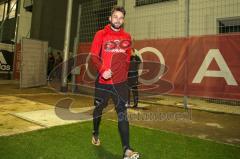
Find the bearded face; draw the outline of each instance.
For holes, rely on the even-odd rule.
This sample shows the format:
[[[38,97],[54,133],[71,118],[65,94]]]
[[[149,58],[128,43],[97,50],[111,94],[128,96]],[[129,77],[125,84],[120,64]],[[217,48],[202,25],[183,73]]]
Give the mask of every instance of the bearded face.
[[[123,13],[119,11],[115,11],[109,18],[109,19],[111,26],[115,29],[120,29],[123,25],[124,21],[124,17]]]
[[[120,29],[122,26],[122,24],[117,22],[115,23],[110,22],[111,26],[115,29]]]

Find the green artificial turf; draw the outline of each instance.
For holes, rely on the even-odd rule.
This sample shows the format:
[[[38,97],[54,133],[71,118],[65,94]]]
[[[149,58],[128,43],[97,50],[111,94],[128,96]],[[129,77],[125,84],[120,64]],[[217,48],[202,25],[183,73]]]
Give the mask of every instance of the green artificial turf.
[[[0,137],[0,158],[3,159],[122,159],[122,152],[120,140],[118,132],[117,123],[111,121],[103,120],[102,123],[100,133],[100,137],[102,145],[98,147],[91,145],[91,140],[92,122],[87,122],[61,126],[26,133],[7,137]],[[181,135],[154,130],[131,126],[131,144],[133,148],[141,153],[141,158],[144,159],[229,159],[240,158],[240,148],[238,147],[222,144],[190,137],[183,136]]]

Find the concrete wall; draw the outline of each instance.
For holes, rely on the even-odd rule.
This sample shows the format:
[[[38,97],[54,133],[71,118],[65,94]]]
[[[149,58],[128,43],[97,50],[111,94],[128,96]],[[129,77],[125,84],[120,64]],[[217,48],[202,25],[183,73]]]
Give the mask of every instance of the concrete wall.
[[[125,29],[131,33],[134,39],[138,40],[143,39],[152,39],[169,38],[182,37],[186,36],[186,25],[185,21],[186,15],[186,11],[185,0],[174,0],[167,2],[158,3],[135,7],[135,0],[118,0],[118,5],[124,5],[127,11],[125,25]],[[59,50],[63,49],[64,36],[65,30],[66,12],[67,0],[34,0],[31,28],[31,38],[43,40],[49,42],[49,46],[55,49]],[[218,34],[217,19],[240,16],[240,0],[190,0],[190,17],[189,32],[190,36],[199,35],[214,34]],[[80,34],[80,40],[83,41],[91,42],[95,33],[99,28],[101,22],[108,17],[109,2],[114,0],[105,1],[95,0],[74,0],[73,5],[70,49],[72,52],[74,37],[76,36],[77,22],[78,8],[79,4],[82,4],[82,12]],[[106,14],[102,14],[101,11],[106,11]],[[26,25],[20,28],[24,28],[29,25],[26,23]],[[99,18],[99,13],[103,15]],[[101,5],[104,3],[108,2],[108,4]],[[26,35],[26,31],[25,33],[22,35]]]
[[[235,17],[239,17],[240,15],[240,1],[238,0],[191,0],[190,7],[191,8],[190,15],[190,35],[198,35],[213,34],[217,34],[218,32],[218,27],[217,20],[220,19],[230,18]]]
[[[23,38],[21,37],[25,37],[29,38],[30,36],[31,23],[32,17],[32,12],[27,12],[23,6],[24,2],[24,0],[19,1],[21,2],[20,7],[20,13],[18,25],[18,29],[17,42],[21,42],[19,41]]]
[[[153,39],[160,38],[183,37],[186,35],[185,28],[185,12],[186,14],[185,0],[180,0],[158,3],[135,7],[135,0],[125,0],[125,7],[127,11],[126,22],[125,26],[126,30],[130,32],[135,39]],[[240,0],[190,0],[190,14],[189,35],[197,35],[216,34],[218,33],[217,22],[217,18],[224,18],[240,16]],[[123,4],[123,0],[118,0],[118,4]]]

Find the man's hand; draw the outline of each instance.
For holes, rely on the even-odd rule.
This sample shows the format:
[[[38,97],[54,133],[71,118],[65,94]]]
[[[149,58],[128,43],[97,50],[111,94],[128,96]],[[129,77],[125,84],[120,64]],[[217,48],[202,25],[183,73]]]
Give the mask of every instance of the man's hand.
[[[112,71],[109,69],[107,70],[102,73],[102,77],[106,80],[112,77]]]

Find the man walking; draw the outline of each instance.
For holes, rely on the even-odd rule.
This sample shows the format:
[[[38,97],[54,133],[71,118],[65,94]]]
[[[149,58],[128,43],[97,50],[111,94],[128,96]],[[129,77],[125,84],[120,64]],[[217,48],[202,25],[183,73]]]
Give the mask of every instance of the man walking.
[[[129,142],[129,123],[127,117],[128,93],[127,77],[131,52],[131,36],[123,30],[122,26],[124,22],[124,18],[126,13],[125,8],[116,6],[112,10],[111,15],[109,18],[110,24],[106,26],[103,30],[98,31],[95,35],[92,45],[91,50],[91,58],[98,71],[98,77],[96,81],[95,88],[95,97],[94,102],[95,108],[93,112],[93,129],[92,144],[98,146],[100,145],[99,132],[99,128],[101,120],[103,109],[107,106],[109,98],[112,98],[115,105],[115,109],[117,113],[118,117],[118,128],[122,144],[123,150],[123,159],[135,159],[139,158],[139,154],[131,149]]]

